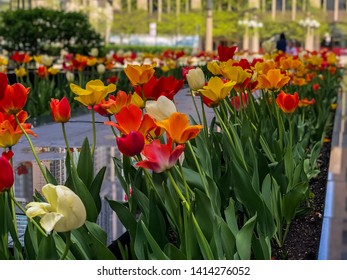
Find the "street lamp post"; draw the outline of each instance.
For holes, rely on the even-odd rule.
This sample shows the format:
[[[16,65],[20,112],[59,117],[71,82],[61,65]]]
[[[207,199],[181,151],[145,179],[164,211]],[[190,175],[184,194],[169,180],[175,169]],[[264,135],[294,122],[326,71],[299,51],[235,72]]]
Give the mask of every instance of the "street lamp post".
[[[319,28],[320,24],[317,20],[310,18],[312,17],[308,17],[304,20],[300,20],[299,23],[302,26],[306,28],[305,47],[305,49],[309,51],[313,51],[314,49],[314,30],[318,28]]]
[[[213,22],[212,11],[213,5],[212,0],[207,0],[206,13],[206,23],[205,42],[205,51],[210,52],[213,50]]]
[[[250,20],[246,18],[246,19],[243,20],[239,20],[238,23],[240,25],[245,26],[245,32],[243,38],[243,50],[247,50],[254,53],[258,53],[259,51],[259,28],[263,28],[263,23],[258,21],[256,18]],[[252,33],[252,44],[250,49],[250,28],[253,32]]]

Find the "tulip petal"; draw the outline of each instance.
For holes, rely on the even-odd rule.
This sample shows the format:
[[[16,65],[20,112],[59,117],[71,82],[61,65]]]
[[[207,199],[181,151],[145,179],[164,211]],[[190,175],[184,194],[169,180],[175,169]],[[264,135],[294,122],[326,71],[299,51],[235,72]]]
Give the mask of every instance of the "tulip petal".
[[[31,218],[35,218],[33,217],[44,215],[50,212],[51,210],[51,205],[47,203],[41,202],[31,202],[25,206],[28,208],[26,212],[27,217]]]
[[[52,212],[50,213],[48,213],[43,216],[40,221],[41,226],[45,229],[46,233],[48,234],[53,230],[55,226],[58,222],[60,220],[63,218],[63,215],[58,213]]]
[[[76,85],[72,83],[71,82],[70,87],[71,91],[76,94],[79,95],[89,95],[93,92],[92,91],[83,89],[77,85]]]

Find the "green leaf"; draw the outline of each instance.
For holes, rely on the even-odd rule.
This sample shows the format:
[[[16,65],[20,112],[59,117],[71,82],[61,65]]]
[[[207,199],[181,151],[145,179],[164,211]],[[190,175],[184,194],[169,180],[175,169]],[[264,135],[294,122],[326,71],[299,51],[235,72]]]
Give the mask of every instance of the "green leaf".
[[[87,221],[86,220],[85,225],[86,227],[91,234],[104,245],[106,246],[107,242],[107,235],[106,233],[98,224]]]
[[[10,255],[8,248],[8,229],[7,224],[8,224],[6,212],[6,204],[7,196],[6,198],[5,192],[1,192],[0,195],[0,245],[0,259],[4,260],[9,259]]]
[[[233,259],[236,252],[236,240],[235,236],[230,228],[227,224],[223,219],[219,219],[220,231],[221,240],[224,254],[225,254],[226,259]]]
[[[163,252],[158,244],[151,234],[148,230],[143,221],[140,221],[139,226],[140,227],[141,227],[145,235],[149,245],[153,252],[153,255],[154,259],[161,260],[169,260],[168,256]]]
[[[137,224],[136,220],[127,207],[126,207],[121,203],[116,201],[110,200],[106,198],[110,206],[116,213],[121,222],[129,232],[132,237],[135,238],[137,228]]]
[[[102,186],[103,181],[106,170],[106,167],[102,167],[95,177],[90,187],[90,192],[94,200],[97,210],[98,213],[100,213],[101,209],[101,205],[100,190]]]
[[[127,193],[128,195],[130,188],[130,186],[129,185],[124,178],[119,167],[120,166],[120,162],[119,159],[115,158],[113,158],[115,170],[116,175],[118,179],[119,180],[122,187],[126,194]]]
[[[166,235],[167,229],[167,227],[166,222],[161,211],[160,210],[158,206],[158,201],[156,201],[156,198],[153,189],[150,193],[149,208],[149,218],[148,229],[159,245],[162,247],[168,242],[168,239]]]
[[[56,179],[51,173],[47,167],[45,167],[47,177],[49,181],[49,183],[53,184],[54,185],[58,185],[58,183]]]
[[[164,252],[168,257],[171,260],[185,260],[187,259],[183,252],[176,247],[172,244],[171,243],[167,243],[164,248]]]
[[[98,216],[98,212],[96,206],[96,205],[92,196],[88,189],[84,183],[79,177],[76,170],[72,170],[72,180],[75,193],[80,197],[85,206],[87,213],[87,220],[90,221],[94,222],[96,221]]]
[[[307,186],[306,182],[302,182],[293,187],[293,189],[283,196],[283,215],[287,222],[288,223],[292,221],[295,216],[297,208],[299,207],[300,203],[304,200],[307,189],[308,186]]]
[[[132,189],[133,193],[132,192],[133,198],[134,199],[135,199],[138,204],[139,207],[144,216],[144,217],[148,222],[149,218],[149,208],[150,206],[148,197],[135,187],[135,188]]]
[[[80,178],[89,190],[93,179],[93,175],[94,171],[93,166],[93,161],[89,144],[88,138],[85,138],[82,145],[78,161],[77,168],[77,172]]]
[[[54,238],[53,238],[52,234],[45,237],[43,237],[39,245],[37,259],[40,260],[58,260],[59,258],[55,244]]]
[[[236,236],[239,231],[237,223],[237,219],[235,211],[235,203],[233,199],[231,198],[230,198],[228,207],[226,208],[224,212],[225,214],[226,222],[233,235]]]
[[[240,257],[240,259],[245,260],[249,260],[251,256],[251,250],[253,231],[257,218],[257,214],[255,214],[252,218],[248,220],[240,230],[236,236],[236,245],[237,251]]]
[[[216,227],[214,218],[215,216],[214,210],[212,209],[210,200],[208,198],[204,193],[196,189],[195,194],[196,198],[195,203],[196,207],[195,208],[195,216],[198,223],[199,224],[202,231],[207,240],[211,240],[213,235],[213,228],[215,225]]]

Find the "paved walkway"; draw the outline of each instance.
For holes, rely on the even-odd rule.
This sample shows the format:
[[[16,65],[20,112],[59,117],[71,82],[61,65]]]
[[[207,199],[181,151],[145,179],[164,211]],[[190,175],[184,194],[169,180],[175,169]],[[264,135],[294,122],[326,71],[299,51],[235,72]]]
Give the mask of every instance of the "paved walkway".
[[[345,91],[339,95],[338,104],[335,116],[334,126],[331,145],[331,149],[329,169],[325,205],[323,220],[322,232],[318,259],[333,260],[347,260],[347,160],[346,162],[347,154],[347,97]]]

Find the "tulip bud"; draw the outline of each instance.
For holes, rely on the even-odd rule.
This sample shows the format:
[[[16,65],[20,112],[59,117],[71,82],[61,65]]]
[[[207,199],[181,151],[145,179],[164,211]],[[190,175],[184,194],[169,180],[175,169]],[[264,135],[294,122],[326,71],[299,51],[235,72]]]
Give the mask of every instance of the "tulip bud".
[[[144,136],[140,133],[136,131],[131,131],[128,135],[124,135],[121,137],[117,137],[116,140],[120,152],[129,157],[131,157],[135,155],[140,154],[144,146]]]
[[[74,82],[75,78],[74,75],[75,74],[69,71],[67,71],[66,74],[66,78],[68,82]]]
[[[4,191],[4,190],[8,190],[13,186],[14,182],[14,176],[13,169],[9,161],[3,156],[1,156],[0,159],[0,171],[1,169],[0,176],[0,193]]]
[[[60,102],[58,99],[51,99],[50,106],[52,115],[55,122],[65,123],[68,122],[71,116],[71,108],[68,99],[65,97],[63,97]]]
[[[202,88],[205,84],[205,77],[203,72],[200,67],[195,69],[191,69],[186,76],[187,80],[188,83],[191,90],[196,91]]]
[[[97,66],[97,70],[98,74],[104,74],[106,70],[106,68],[104,64],[98,64]]]

